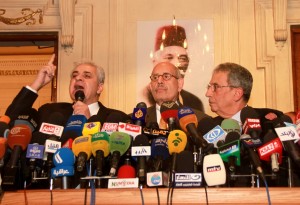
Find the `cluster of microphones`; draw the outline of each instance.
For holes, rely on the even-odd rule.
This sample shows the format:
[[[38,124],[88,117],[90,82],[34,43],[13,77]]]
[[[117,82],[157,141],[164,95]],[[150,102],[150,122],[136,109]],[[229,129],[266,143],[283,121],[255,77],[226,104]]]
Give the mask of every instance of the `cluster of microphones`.
[[[0,182],[3,190],[11,190],[22,189],[25,182],[35,188],[47,188],[60,189],[81,188],[89,186],[92,179],[97,187],[112,188],[127,188],[143,186],[152,187],[162,186],[183,187],[226,186],[226,181],[230,180],[229,176],[233,176],[237,173],[244,159],[248,159],[248,163],[259,177],[265,179],[265,173],[278,174],[284,156],[288,157],[299,170],[300,166],[300,150],[298,145],[300,126],[300,119],[297,118],[297,124],[292,124],[289,118],[279,117],[273,113],[268,114],[262,123],[254,109],[248,106],[241,110],[241,123],[232,119],[225,119],[218,126],[213,119],[209,117],[198,118],[195,112],[190,107],[180,107],[174,102],[164,102],[160,109],[162,119],[168,124],[167,129],[160,129],[157,122],[146,122],[147,106],[143,103],[138,103],[130,117],[126,118],[118,113],[111,113],[107,118],[105,123],[101,124],[98,116],[93,116],[88,119],[82,115],[71,115],[65,124],[64,116],[58,112],[51,113],[45,121],[38,124],[37,111],[33,109],[20,115],[11,123],[9,116],[1,116],[0,121],[0,165],[1,177]]]

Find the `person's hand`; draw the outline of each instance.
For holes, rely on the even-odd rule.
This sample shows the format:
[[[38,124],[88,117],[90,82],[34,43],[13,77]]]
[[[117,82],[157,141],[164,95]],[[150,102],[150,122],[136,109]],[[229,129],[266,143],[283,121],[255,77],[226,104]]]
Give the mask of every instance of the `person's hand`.
[[[77,101],[77,102],[73,104],[73,114],[78,115],[83,115],[88,119],[89,119],[91,115],[90,116],[90,112],[88,106],[88,105],[80,101]]]
[[[51,58],[47,64],[48,65],[43,66],[38,73],[37,77],[36,78],[32,84],[29,86],[33,89],[37,91],[39,90],[50,82],[53,78],[55,74],[56,67],[53,63],[55,58],[55,54],[54,53],[51,57]]]

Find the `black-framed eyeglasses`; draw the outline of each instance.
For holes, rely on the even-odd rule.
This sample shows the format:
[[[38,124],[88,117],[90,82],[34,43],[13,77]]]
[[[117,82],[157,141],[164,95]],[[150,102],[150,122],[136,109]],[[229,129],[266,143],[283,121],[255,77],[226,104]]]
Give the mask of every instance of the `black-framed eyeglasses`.
[[[214,92],[218,89],[224,88],[227,87],[236,88],[236,86],[229,85],[225,86],[222,86],[215,83],[211,84],[209,84],[207,85],[207,89],[208,91],[211,87],[212,92]]]
[[[173,76],[176,80],[177,79],[179,78],[177,77],[176,76],[169,73],[164,73],[160,75],[158,74],[152,74],[150,77],[151,81],[155,82],[158,81],[159,77],[162,76],[163,80],[167,81],[171,79]]]

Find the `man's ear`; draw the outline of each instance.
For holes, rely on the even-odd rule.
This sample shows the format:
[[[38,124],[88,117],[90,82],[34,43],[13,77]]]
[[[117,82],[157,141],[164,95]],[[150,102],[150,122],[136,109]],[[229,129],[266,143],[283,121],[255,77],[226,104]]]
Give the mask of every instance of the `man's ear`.
[[[97,90],[97,94],[101,95],[100,94],[102,93],[103,89],[103,83],[99,83],[98,86]]]
[[[235,101],[238,101],[243,97],[244,93],[243,89],[240,87],[236,88],[233,89],[235,89],[234,98]]]
[[[184,83],[184,78],[179,78],[178,81],[178,92],[179,92],[183,89]]]

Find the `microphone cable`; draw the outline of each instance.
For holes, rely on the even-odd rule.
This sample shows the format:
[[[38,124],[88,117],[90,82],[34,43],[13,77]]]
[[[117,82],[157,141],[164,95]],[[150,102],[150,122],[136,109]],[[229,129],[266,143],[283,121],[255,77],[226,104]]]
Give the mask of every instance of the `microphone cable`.
[[[266,179],[264,175],[261,176],[265,185],[267,194],[268,204],[271,205],[271,201],[270,196],[268,185]]]
[[[142,205],[144,205],[144,198],[142,188],[143,190],[143,186],[142,183],[139,187],[140,193],[141,195]]]
[[[158,187],[156,187],[156,191],[157,195],[158,205],[160,205],[160,197]]]

